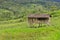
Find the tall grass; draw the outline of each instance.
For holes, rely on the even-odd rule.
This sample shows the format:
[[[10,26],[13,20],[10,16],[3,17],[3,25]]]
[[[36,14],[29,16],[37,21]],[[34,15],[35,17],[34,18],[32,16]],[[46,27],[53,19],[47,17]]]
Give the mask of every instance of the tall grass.
[[[51,18],[51,25],[49,26],[37,28],[29,28],[28,23],[26,21],[22,22],[20,22],[17,20],[4,21],[4,22],[0,24],[0,40],[60,40],[60,26],[59,22],[60,24],[59,20],[60,21],[59,17],[55,18]]]

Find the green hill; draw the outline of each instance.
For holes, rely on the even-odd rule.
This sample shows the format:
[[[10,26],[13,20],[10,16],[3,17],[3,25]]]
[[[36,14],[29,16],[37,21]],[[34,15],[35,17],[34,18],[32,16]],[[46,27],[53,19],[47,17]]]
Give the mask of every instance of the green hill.
[[[0,0],[0,40],[60,40],[60,2],[57,2],[60,0]],[[50,20],[51,20],[50,25],[49,26],[45,24],[42,25],[42,27],[38,28],[39,25],[34,25],[33,28],[31,28],[28,22],[27,15],[29,14],[33,14],[36,13],[38,14],[39,12],[39,14],[46,13],[50,14],[52,16]]]
[[[7,10],[10,11],[10,13],[8,12],[8,14],[6,13],[6,15],[10,15],[10,16],[13,15],[12,18],[4,16],[4,17],[6,20],[11,20],[11,19],[18,19],[18,18],[22,18],[31,13],[47,13],[49,11],[53,10],[52,8],[53,6],[54,10],[59,10],[60,9],[60,2],[55,2],[55,1],[52,2],[52,1],[47,1],[47,0],[0,0],[0,8],[1,10]],[[4,15],[3,11],[2,11],[2,15]],[[3,16],[2,19],[3,19]],[[11,15],[10,14],[11,13]],[[55,7],[55,8],[54,7]],[[7,12],[7,11],[6,11]],[[12,12],[12,13],[11,13]],[[1,17],[0,18],[1,18]]]

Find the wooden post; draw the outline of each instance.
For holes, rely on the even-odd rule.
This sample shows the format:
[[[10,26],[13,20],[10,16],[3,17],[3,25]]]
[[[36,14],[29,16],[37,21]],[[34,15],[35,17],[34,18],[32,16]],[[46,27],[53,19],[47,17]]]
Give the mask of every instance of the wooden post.
[[[39,24],[38,28],[41,26],[40,23]]]

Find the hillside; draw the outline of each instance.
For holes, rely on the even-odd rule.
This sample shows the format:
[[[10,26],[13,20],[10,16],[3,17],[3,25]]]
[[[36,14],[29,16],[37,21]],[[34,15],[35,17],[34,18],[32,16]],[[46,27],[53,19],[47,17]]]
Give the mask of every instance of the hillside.
[[[60,40],[60,0],[0,0],[0,40]],[[49,25],[45,24],[40,24],[43,25],[39,27],[39,24],[35,24],[31,26],[32,25],[29,25],[27,17],[29,14],[36,14],[34,13],[39,14],[45,13],[44,14],[46,13],[51,15],[50,22],[50,24]]]
[[[2,19],[5,18],[6,20],[17,19],[19,18],[25,17],[26,15],[28,15],[29,13],[47,13],[49,11],[53,10],[52,7],[55,7],[54,10],[59,10],[60,9],[60,2],[52,1],[52,0],[0,0],[0,10],[8,10],[8,11],[6,11],[6,13],[2,11],[2,13],[0,12],[1,15],[7,14],[6,15],[8,15],[8,16],[5,16],[3,17],[3,16],[0,16],[0,18],[2,18]],[[11,15],[13,15],[12,18],[11,18]],[[9,13],[8,11],[10,11]],[[12,14],[10,15],[10,13]],[[12,13],[11,12],[12,12]],[[8,14],[7,13],[8,13]],[[9,16],[10,15],[10,16]]]

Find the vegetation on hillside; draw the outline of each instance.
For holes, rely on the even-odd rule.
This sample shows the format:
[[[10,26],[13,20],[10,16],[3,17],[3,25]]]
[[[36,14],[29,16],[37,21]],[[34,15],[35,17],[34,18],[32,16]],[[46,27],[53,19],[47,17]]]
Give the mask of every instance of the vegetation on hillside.
[[[60,2],[57,2],[60,0],[0,0],[0,40],[60,40]],[[41,26],[43,27],[37,28],[30,28],[30,26],[29,26],[27,18],[28,14],[33,14],[35,13],[39,14],[38,13],[42,14],[43,13],[47,13],[51,15],[52,17],[51,18],[51,22],[49,26],[45,25]]]
[[[52,3],[52,0],[48,1],[50,0],[46,1],[48,0],[24,0],[26,1],[22,0],[0,0],[0,12],[1,16],[0,17],[1,19],[0,20],[3,21],[3,19],[8,20],[17,19],[21,18],[25,18],[28,14],[35,13],[46,13],[50,12],[51,13],[55,11],[55,10],[59,10],[60,8],[60,4],[59,6],[60,2],[57,2],[53,1]],[[54,12],[54,14],[55,14],[55,13]]]

